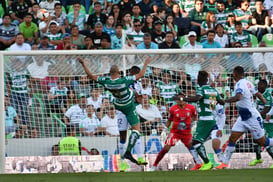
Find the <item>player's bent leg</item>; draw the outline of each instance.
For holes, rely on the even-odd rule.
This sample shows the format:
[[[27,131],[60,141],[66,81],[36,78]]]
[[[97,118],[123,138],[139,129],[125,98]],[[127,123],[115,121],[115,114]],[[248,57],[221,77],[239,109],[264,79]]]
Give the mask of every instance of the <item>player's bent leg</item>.
[[[217,155],[218,160],[221,162],[223,162],[224,158],[224,156],[223,152],[220,148],[221,142],[218,138],[214,138],[212,141],[212,146],[216,155]]]
[[[200,169],[198,170],[209,170],[213,168],[213,165],[209,160],[207,156],[206,151],[204,146],[201,142],[194,140],[193,139],[192,144],[193,146],[198,153],[200,157],[201,157],[204,162]]]
[[[140,135],[140,134],[138,130],[135,130],[133,129],[130,136],[128,141],[128,145],[125,153],[123,157],[133,162],[134,163],[138,164],[136,159],[134,159],[131,153],[131,151],[135,144],[138,139],[139,139]]]
[[[263,161],[261,157],[261,146],[259,146],[259,145],[255,143],[254,146],[254,151],[256,154],[256,158],[248,164],[250,165],[248,166],[255,166],[259,163],[262,163]]]

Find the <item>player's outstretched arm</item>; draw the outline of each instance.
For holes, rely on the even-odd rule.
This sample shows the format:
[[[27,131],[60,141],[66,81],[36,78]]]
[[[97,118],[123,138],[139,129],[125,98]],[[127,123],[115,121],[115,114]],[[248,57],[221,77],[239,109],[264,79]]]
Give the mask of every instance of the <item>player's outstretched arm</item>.
[[[266,104],[266,100],[260,92],[258,92],[254,95],[257,97],[265,104]]]
[[[149,57],[145,60],[143,68],[141,70],[138,74],[135,75],[136,79],[137,80],[143,77],[144,77],[146,71],[149,63],[153,60],[151,59],[153,58]]]
[[[95,81],[99,80],[98,79],[98,76],[92,74],[90,70],[89,70],[85,64],[84,59],[83,61],[80,57],[79,59],[79,63],[81,63],[86,73],[89,77],[91,79]]]
[[[235,96],[231,97],[228,98],[224,100],[224,102],[231,103],[232,102],[236,102],[240,100],[241,100],[242,96],[242,94],[241,93],[237,93]]]

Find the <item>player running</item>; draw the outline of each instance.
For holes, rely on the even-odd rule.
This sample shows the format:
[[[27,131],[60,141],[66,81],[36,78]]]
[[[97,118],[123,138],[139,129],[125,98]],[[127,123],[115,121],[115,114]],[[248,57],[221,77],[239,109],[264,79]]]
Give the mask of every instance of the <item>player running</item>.
[[[257,96],[265,105],[266,101],[262,95],[253,85],[253,84],[244,78],[244,68],[240,66],[236,66],[233,71],[233,76],[236,82],[235,88],[235,92],[234,96],[229,98],[224,101],[230,103],[235,101],[238,109],[239,115],[236,122],[233,127],[231,135],[229,138],[229,143],[225,151],[225,156],[224,161],[221,165],[216,167],[216,169],[222,169],[227,168],[233,152],[235,151],[235,143],[245,132],[250,131],[254,140],[261,146],[273,146],[273,139],[269,138],[265,138],[261,115],[255,107],[253,99],[253,95]]]
[[[140,122],[136,112],[136,109],[134,101],[134,95],[133,90],[129,89],[129,85],[133,83],[137,80],[143,77],[145,73],[148,66],[152,59],[150,57],[145,60],[144,65],[140,72],[138,74],[131,76],[126,76],[120,79],[120,72],[118,66],[116,65],[111,66],[110,71],[110,77],[105,77],[93,75],[91,71],[87,67],[84,62],[80,57],[79,61],[82,65],[85,71],[89,78],[103,85],[106,89],[110,91],[114,97],[113,103],[115,106],[115,108],[125,114],[127,119],[131,126],[132,131],[128,141],[128,145],[126,151],[122,157],[128,159],[134,163],[138,164],[136,159],[133,158],[131,151],[134,146],[136,142],[140,137]]]
[[[193,136],[191,144],[192,145],[191,150],[196,150],[197,152],[204,162],[202,166],[196,166],[201,170],[209,170],[213,168],[213,164],[210,162],[206,153],[206,150],[203,144],[207,139],[210,135],[211,131],[212,131],[216,124],[215,117],[213,113],[215,109],[217,102],[221,103],[219,104],[224,104],[224,103],[221,99],[219,94],[216,89],[208,85],[208,73],[205,71],[199,71],[198,75],[198,79],[197,81],[200,87],[198,89],[196,93],[196,96],[184,98],[184,101],[191,102],[197,102],[199,119],[196,130]],[[198,157],[197,153],[194,157],[194,159],[198,158]]]
[[[271,117],[272,114],[268,113],[270,110],[270,108],[273,112],[272,102],[273,102],[271,94],[271,91],[268,89],[267,88],[268,85],[266,80],[260,80],[258,83],[258,90],[263,96],[266,100],[266,104],[264,104],[261,100],[257,99],[257,108],[261,115],[263,119],[263,124],[265,131],[265,136],[269,137],[273,137],[273,120]],[[261,146],[255,143],[254,148],[254,150],[256,154],[256,159],[255,159],[248,165],[252,166],[256,166],[256,164],[264,162],[261,156]],[[272,159],[273,157],[273,147],[267,146],[265,148]],[[272,166],[269,168],[273,168],[273,164]]]
[[[195,122],[197,119],[197,115],[196,110],[194,106],[186,103],[183,99],[186,97],[183,93],[179,93],[178,95],[173,97],[173,99],[177,104],[171,107],[169,113],[169,117],[166,123],[166,126],[168,129],[171,124],[173,121],[173,125],[167,138],[165,142],[165,144],[163,148],[158,154],[154,163],[151,169],[149,170],[154,171],[156,171],[159,163],[162,159],[166,153],[168,153],[172,146],[173,147],[180,139],[189,150],[189,142],[190,142],[192,138],[191,129],[191,124],[192,118]],[[201,159],[199,163],[201,166]]]

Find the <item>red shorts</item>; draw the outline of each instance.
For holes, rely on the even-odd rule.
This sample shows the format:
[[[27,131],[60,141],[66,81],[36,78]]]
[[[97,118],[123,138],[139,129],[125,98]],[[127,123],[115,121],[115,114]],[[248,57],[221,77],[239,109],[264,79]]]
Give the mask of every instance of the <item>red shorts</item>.
[[[176,142],[177,143],[180,139],[182,143],[189,149],[189,143],[192,139],[192,135],[191,134],[187,135],[179,135],[175,133],[169,133],[169,134],[165,142],[165,145],[174,146],[175,146]]]

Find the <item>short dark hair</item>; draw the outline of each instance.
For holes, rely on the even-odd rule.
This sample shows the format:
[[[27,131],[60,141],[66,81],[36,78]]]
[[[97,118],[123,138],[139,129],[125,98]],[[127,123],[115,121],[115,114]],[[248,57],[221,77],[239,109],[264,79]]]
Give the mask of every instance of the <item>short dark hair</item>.
[[[54,6],[55,9],[57,6],[62,6],[61,3],[56,3]]]
[[[242,23],[240,21],[236,21],[235,23],[235,27],[238,26],[242,26]]]
[[[94,6],[97,5],[101,5],[101,3],[100,2],[96,2],[95,1]]]
[[[258,84],[262,84],[265,85],[266,88],[268,84],[266,80],[264,79],[260,79],[262,80],[259,80]]]
[[[241,66],[236,66],[233,70],[233,72],[241,76],[245,75],[244,74],[244,68]]]
[[[7,13],[6,13],[2,16],[2,20],[3,19],[7,16],[11,18],[11,15]]]
[[[71,133],[75,130],[75,126],[71,124],[70,124],[66,126],[66,134]]]
[[[201,83],[206,83],[208,80],[208,72],[202,70],[198,72],[198,82]]]
[[[210,34],[208,33],[213,33],[215,35],[216,34],[214,30],[208,30],[207,33],[208,36]]]
[[[38,5],[39,7],[39,3],[36,3],[36,2],[32,4],[32,8],[34,5]]]
[[[26,13],[24,16],[24,18],[28,16],[31,16],[32,18],[32,14],[30,13]]]
[[[172,34],[174,36],[173,32],[172,31],[168,31],[165,33],[165,37],[167,34]]]

